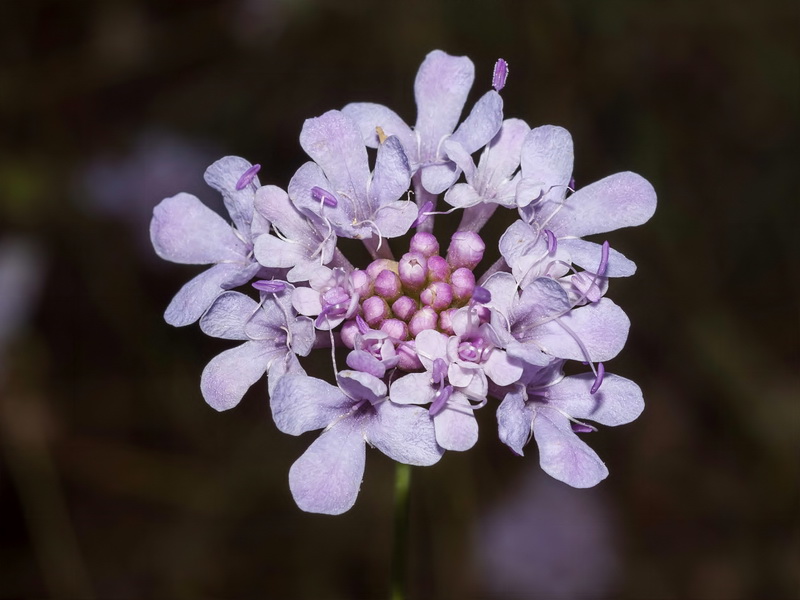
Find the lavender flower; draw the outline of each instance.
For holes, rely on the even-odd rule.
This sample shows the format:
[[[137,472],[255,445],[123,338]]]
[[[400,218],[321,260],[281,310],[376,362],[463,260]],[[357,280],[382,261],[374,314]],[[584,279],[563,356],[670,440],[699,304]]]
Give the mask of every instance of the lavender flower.
[[[361,102],[305,121],[299,141],[311,160],[298,169],[286,190],[258,183],[258,166],[230,157],[211,167],[206,180],[223,194],[234,227],[185,193],[169,198],[157,207],[150,231],[158,254],[173,261],[215,265],[182,289],[166,313],[169,323],[186,324],[198,319],[206,334],[244,342],[214,358],[202,373],[201,390],[208,403],[219,411],[233,407],[266,372],[273,418],[281,431],[294,435],[322,428],[320,436],[290,469],[290,490],[302,510],[332,514],[344,513],[355,502],[363,475],[367,443],[403,464],[432,465],[448,450],[467,451],[479,440],[478,410],[497,410],[499,439],[519,456],[530,439],[536,439],[543,471],[577,488],[595,485],[608,474],[605,465],[579,437],[600,425],[619,425],[634,420],[643,408],[642,394],[634,382],[606,372],[606,364],[624,348],[630,323],[623,310],[607,297],[611,278],[632,275],[636,265],[609,246],[581,238],[645,222],[656,208],[651,185],[634,173],[618,173],[572,193],[572,142],[567,131],[551,125],[532,129],[522,120],[503,118],[499,91],[505,84],[509,66],[501,59],[496,63],[492,85],[459,127],[460,116],[475,73],[470,59],[434,51],[423,61],[414,84],[419,116],[413,129],[386,107]],[[446,247],[431,231],[441,193],[462,221]],[[500,208],[519,215],[497,241],[480,235],[485,222]],[[373,261],[354,266],[336,244],[343,238],[362,240]],[[305,374],[302,359],[317,349],[314,361],[330,360],[331,383]],[[502,258],[483,273],[477,272],[489,244],[496,244]],[[254,279],[259,301],[232,289]],[[564,376],[567,360],[588,365],[585,374]],[[417,226],[406,249],[396,240]],[[340,370],[338,348],[346,348],[346,370]],[[368,148],[377,149],[371,170]],[[471,155],[483,149],[477,167]]]

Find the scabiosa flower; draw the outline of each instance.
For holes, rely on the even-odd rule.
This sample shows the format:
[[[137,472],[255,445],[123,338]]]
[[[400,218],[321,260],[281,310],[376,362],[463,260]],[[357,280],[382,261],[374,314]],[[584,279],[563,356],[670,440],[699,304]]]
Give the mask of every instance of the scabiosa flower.
[[[632,381],[606,372],[606,364],[623,349],[631,322],[608,296],[610,278],[632,275],[636,265],[609,246],[582,238],[645,222],[656,208],[653,188],[639,174],[621,173],[574,191],[571,136],[559,126],[529,127],[522,119],[503,119],[499,90],[507,85],[508,64],[497,61],[490,85],[460,127],[458,121],[475,74],[471,61],[434,50],[424,61],[415,80],[418,120],[412,129],[387,107],[359,102],[305,121],[299,142],[310,158],[292,177],[287,190],[258,182],[256,165],[229,157],[211,167],[206,180],[223,194],[233,227],[186,193],[167,199],[156,209],[150,232],[158,255],[173,261],[215,265],[184,288],[166,311],[169,323],[186,324],[198,319],[207,335],[244,342],[214,358],[202,373],[201,390],[209,404],[219,410],[232,408],[266,372],[273,418],[281,431],[294,435],[322,428],[322,433],[289,470],[290,490],[302,510],[331,514],[343,513],[355,503],[363,474],[367,444],[403,464],[432,465],[447,451],[467,451],[479,440],[480,410],[496,410],[499,439],[520,457],[531,438],[537,442],[542,470],[575,487],[595,486],[609,471],[579,436],[599,425],[619,425],[634,420],[643,408],[642,392]],[[480,234],[497,209],[516,211],[519,218],[495,241]],[[373,261],[354,265],[336,245],[341,238],[362,240]],[[456,212],[461,222],[449,241],[432,234],[435,215]],[[314,360],[330,360],[330,381],[306,375],[302,360],[314,352]],[[496,245],[502,257],[484,272],[477,272],[489,244]],[[588,365],[585,374],[564,376],[568,360]],[[452,208],[443,213],[435,210],[440,194]],[[406,248],[396,239],[417,227]],[[345,371],[340,369],[338,348],[347,349]],[[232,291],[255,279],[252,288]],[[471,155],[482,150],[477,166]]]

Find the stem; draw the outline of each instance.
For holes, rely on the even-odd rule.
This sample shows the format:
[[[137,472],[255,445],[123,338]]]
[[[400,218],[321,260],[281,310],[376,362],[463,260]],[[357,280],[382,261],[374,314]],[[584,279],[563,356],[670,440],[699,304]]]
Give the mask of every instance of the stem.
[[[394,516],[394,535],[392,551],[391,576],[391,585],[390,596],[391,600],[405,600],[407,596],[407,569],[409,526],[409,521],[411,466],[398,462],[396,466],[395,481]]]

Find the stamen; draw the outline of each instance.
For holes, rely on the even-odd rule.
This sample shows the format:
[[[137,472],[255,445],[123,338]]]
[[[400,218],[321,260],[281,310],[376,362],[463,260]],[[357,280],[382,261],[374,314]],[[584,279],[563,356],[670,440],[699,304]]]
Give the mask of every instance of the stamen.
[[[554,233],[550,229],[545,229],[544,232],[546,236],[547,240],[547,248],[548,254],[553,254],[557,249],[557,239]]]
[[[598,268],[597,275],[600,276],[604,275],[607,268],[609,255],[609,245],[608,241],[604,241],[601,248],[601,259],[600,264]]]
[[[376,133],[378,137],[380,143],[382,144],[388,137],[380,126],[376,126]]]
[[[508,64],[504,59],[500,58],[496,62],[493,73],[492,87],[498,92],[502,90],[505,85],[509,70],[508,68]]]
[[[336,208],[338,204],[337,200],[334,196],[324,189],[317,186],[313,186],[311,190],[311,195],[314,200],[319,201],[322,205],[327,206],[331,208]]]
[[[429,212],[433,209],[434,205],[433,201],[428,200],[419,208],[418,215],[414,222],[412,223],[411,227],[417,227],[427,220],[429,216]]]
[[[283,291],[287,288],[287,284],[285,282],[272,280],[260,280],[252,283],[252,287],[260,291],[271,293],[279,293]]]
[[[597,366],[597,372],[595,381],[592,386],[590,390],[590,394],[595,394],[599,389],[603,381],[605,372],[604,365],[601,361]]]
[[[574,433],[586,433],[595,432],[596,430],[595,428],[580,422],[570,422],[571,428]]]
[[[254,164],[243,173],[235,185],[235,189],[239,191],[243,190],[245,187],[251,183],[255,176],[261,169],[261,164]]]
[[[476,303],[483,304],[490,302],[492,297],[491,292],[487,289],[481,286],[475,286],[472,297],[472,301]]]
[[[447,364],[445,360],[441,358],[436,358],[433,363],[432,374],[433,383],[437,385],[441,386],[443,383],[447,374]]]
[[[437,391],[428,412],[431,416],[435,416],[444,409],[449,398],[453,392],[453,386],[448,385]]]

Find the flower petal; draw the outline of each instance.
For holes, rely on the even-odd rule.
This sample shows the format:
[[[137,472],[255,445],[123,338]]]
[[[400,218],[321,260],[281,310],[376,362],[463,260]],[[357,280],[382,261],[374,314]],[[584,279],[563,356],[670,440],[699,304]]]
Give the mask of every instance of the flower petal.
[[[225,156],[209,166],[204,175],[207,184],[221,193],[226,207],[239,232],[249,236],[253,219],[253,199],[255,191],[260,185],[257,175],[241,190],[236,189],[238,183],[245,172],[253,166],[250,162],[240,157],[234,156]]]
[[[236,261],[243,262],[246,251],[244,244],[238,239],[230,225],[193,195],[181,193],[175,196],[165,199],[155,207],[150,227],[151,241],[158,256],[169,261],[186,264],[207,264],[225,261]]]
[[[559,384],[548,388],[548,404],[575,418],[592,420],[604,425],[614,426],[632,422],[641,414],[644,408],[644,403],[641,390],[636,383],[623,377],[611,374],[606,374],[599,390],[593,394],[589,392],[596,378],[591,372],[564,378]]]
[[[355,121],[361,133],[364,142],[368,147],[377,148],[380,143],[376,128],[380,127],[385,136],[397,136],[407,152],[414,156],[409,156],[410,161],[416,158],[416,136],[410,127],[394,112],[385,106],[372,103],[352,103],[345,106],[341,112]]]
[[[201,391],[207,403],[216,410],[221,411],[236,407],[248,389],[264,375],[270,361],[276,352],[274,347],[258,342],[251,341],[225,351],[213,358],[204,369],[201,378]]]
[[[595,485],[608,476],[608,470],[595,452],[572,431],[569,420],[556,411],[537,407],[533,423],[534,436],[539,447],[540,463],[543,470],[554,478],[577,488],[587,488]]]
[[[388,391],[385,383],[376,377],[364,372],[349,370],[343,370],[338,373],[337,378],[337,382],[342,391],[352,398],[358,400],[368,400],[373,404],[385,398]]]
[[[482,365],[484,371],[491,380],[498,385],[505,386],[517,382],[522,374],[523,370],[520,360],[506,354],[507,353],[499,349],[493,349],[488,358]]]
[[[521,163],[523,178],[532,183],[540,184],[539,192],[546,195],[551,202],[559,202],[565,197],[573,169],[574,155],[572,138],[568,131],[561,127],[550,125],[533,128],[524,141],[521,151]]]
[[[298,506],[307,512],[336,515],[346,512],[355,503],[363,476],[365,464],[365,443],[357,425],[346,419],[321,434],[292,466],[289,472],[289,483],[291,492]]]
[[[464,183],[458,183],[448,190],[443,199],[449,204],[457,208],[467,208],[482,203],[483,199],[471,185]]]
[[[446,450],[459,451],[465,451],[473,447],[478,439],[478,424],[471,407],[465,395],[455,390],[447,402],[447,406],[433,417],[437,443]]]
[[[279,430],[290,435],[299,435],[305,432],[326,427],[348,413],[354,404],[353,400],[345,396],[340,389],[322,380],[302,375],[286,375],[279,380],[271,396],[270,402],[273,418]]]
[[[503,99],[495,90],[491,90],[483,95],[476,103],[468,116],[451,137],[450,141],[461,145],[468,154],[472,154],[490,142],[501,128],[503,119]]]
[[[497,410],[498,428],[499,439],[505,444],[516,454],[520,456],[524,455],[523,448],[530,440],[532,429],[532,414],[525,401],[527,397],[523,387],[517,385],[513,391],[508,393],[500,404]]]
[[[370,199],[376,211],[385,204],[396,201],[408,190],[411,176],[408,160],[399,139],[394,136],[389,136],[378,148],[374,171],[369,187],[369,193]]]
[[[200,328],[207,335],[218,338],[236,340],[247,340],[248,336],[245,331],[245,324],[256,314],[259,309],[258,303],[243,293],[229,291],[219,295],[200,320]]]
[[[437,446],[433,423],[426,409],[416,406],[395,404],[389,400],[376,405],[376,416],[368,422],[365,433],[366,441],[394,460],[406,464],[422,466],[428,466],[438,462],[444,452]]]
[[[656,206],[656,195],[652,185],[640,175],[630,172],[624,172],[609,176],[575,192],[564,204],[549,222],[548,227],[559,236],[572,236],[579,237],[616,230],[623,227],[636,226],[645,223],[654,213]]]
[[[222,285],[237,275],[242,270],[240,265],[223,263],[215,265],[196,276],[184,285],[173,298],[165,312],[164,318],[168,324],[178,327],[188,325],[197,321],[209,307],[223,290]]]
[[[500,129],[481,156],[478,169],[487,174],[486,181],[487,188],[496,189],[506,180],[510,179],[520,165],[522,145],[530,129],[525,121],[518,119],[506,119]]]
[[[568,253],[572,263],[595,274],[601,261],[602,245],[580,239],[562,239],[558,241],[559,248],[564,250]],[[625,277],[633,275],[636,271],[635,263],[613,248],[609,248],[608,262],[603,277]]]
[[[390,388],[390,400],[397,404],[415,404],[419,405],[429,403],[434,399],[435,391],[431,384],[431,373],[427,371],[424,373],[411,373],[403,376],[393,382]]]

